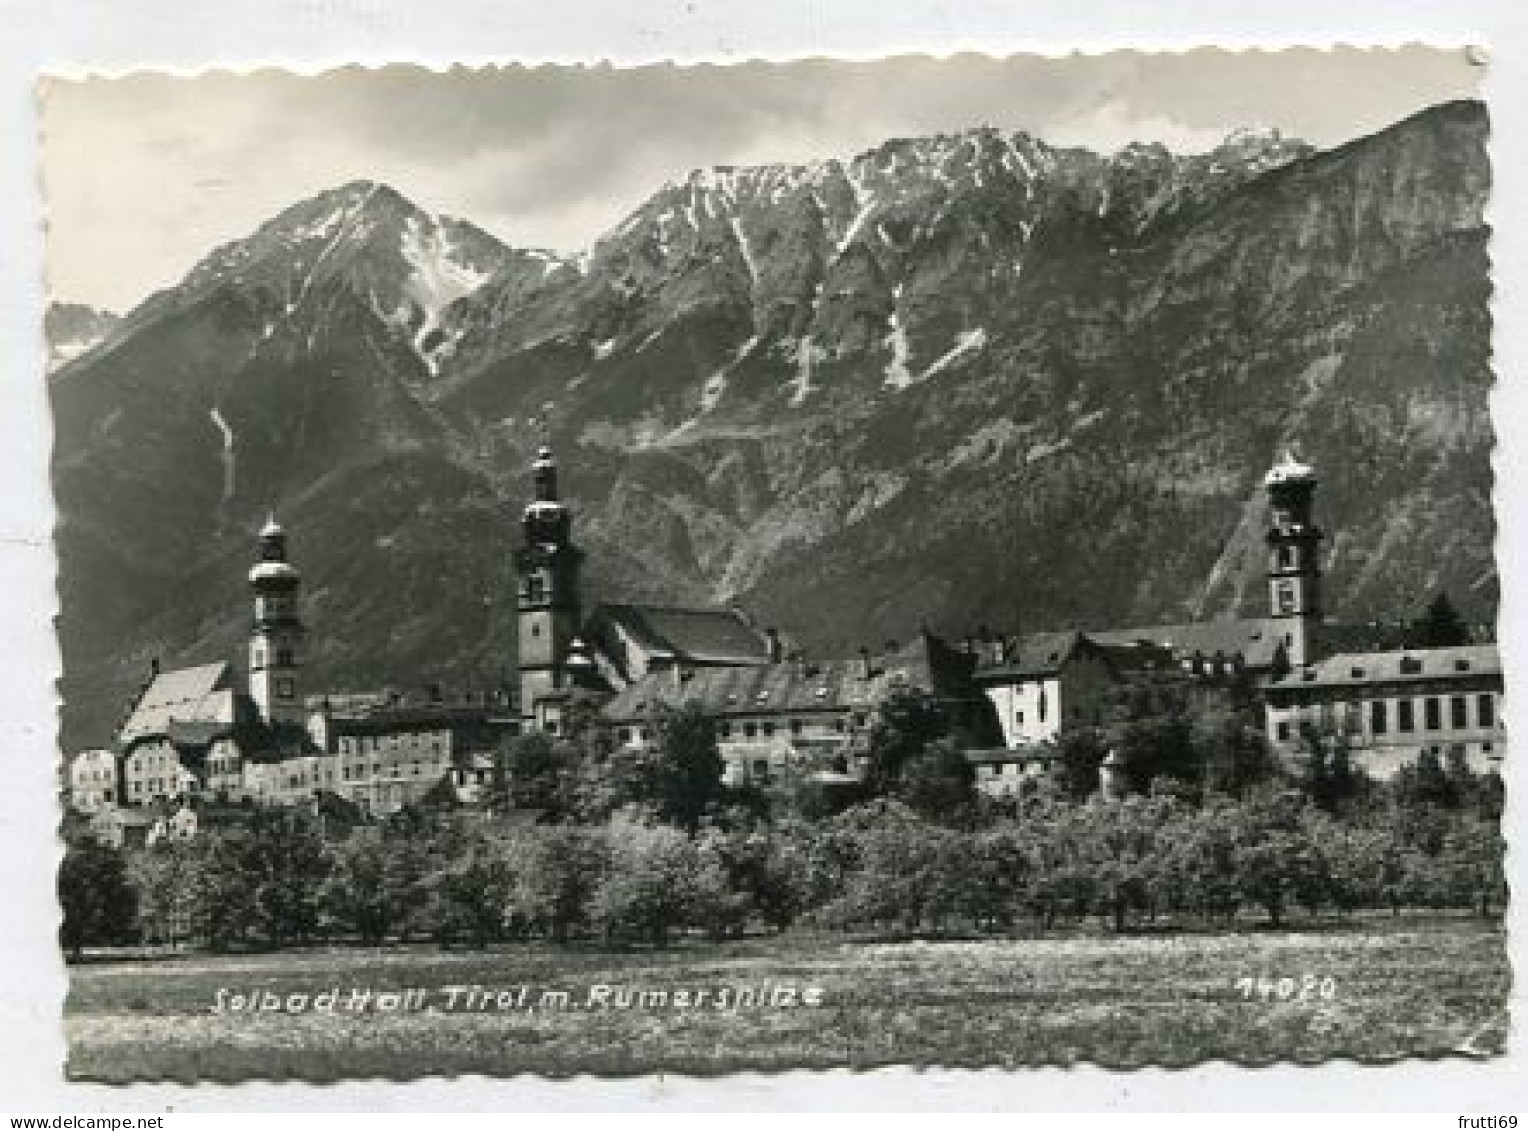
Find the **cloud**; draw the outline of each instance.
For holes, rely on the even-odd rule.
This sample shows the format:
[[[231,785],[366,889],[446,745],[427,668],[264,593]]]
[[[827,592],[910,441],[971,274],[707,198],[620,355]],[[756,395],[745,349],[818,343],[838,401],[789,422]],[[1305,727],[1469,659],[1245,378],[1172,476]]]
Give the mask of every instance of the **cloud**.
[[[1320,145],[1342,141],[1440,100],[1472,93],[1479,74],[1459,53],[1406,49],[1401,51],[1124,53],[1059,58],[962,56],[693,67],[513,67],[432,71],[417,67],[348,68],[309,78],[272,70],[185,78],[139,73],[120,79],[49,83],[43,106],[43,168],[49,219],[48,274],[55,295],[125,310],[153,289],[174,283],[215,245],[242,237],[292,202],[354,178],[384,180],[426,208],[470,219],[516,245],[575,250],[593,241],[662,184],[697,167],[847,157],[887,140],[987,125],[1101,150],[1152,139],[1180,152],[1203,151],[1237,127],[1276,126]]]
[[[1120,100],[1111,100],[1089,111],[1058,121],[1047,132],[1046,140],[1060,146],[1088,148],[1103,153],[1112,153],[1134,142],[1159,142],[1172,152],[1180,154],[1198,154],[1214,149],[1225,137],[1228,131],[1220,127],[1195,127],[1163,115],[1141,114]]]

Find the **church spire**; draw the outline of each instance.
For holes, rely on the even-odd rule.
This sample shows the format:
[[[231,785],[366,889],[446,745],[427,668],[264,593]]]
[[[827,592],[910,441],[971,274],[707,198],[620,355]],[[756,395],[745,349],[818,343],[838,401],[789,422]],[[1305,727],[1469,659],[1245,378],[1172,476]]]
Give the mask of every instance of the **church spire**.
[[[522,726],[555,732],[561,724],[561,707],[574,681],[577,667],[574,644],[580,621],[579,573],[583,553],[573,544],[571,510],[558,497],[557,466],[549,445],[542,445],[532,463],[533,496],[522,514],[523,543],[515,558],[518,577],[518,661]]]
[[[254,599],[254,621],[249,644],[249,690],[263,720],[269,724],[301,724],[303,711],[299,684],[305,631],[298,608],[301,572],[288,561],[286,533],[272,514],[258,535],[258,560],[249,572],[249,579]]]

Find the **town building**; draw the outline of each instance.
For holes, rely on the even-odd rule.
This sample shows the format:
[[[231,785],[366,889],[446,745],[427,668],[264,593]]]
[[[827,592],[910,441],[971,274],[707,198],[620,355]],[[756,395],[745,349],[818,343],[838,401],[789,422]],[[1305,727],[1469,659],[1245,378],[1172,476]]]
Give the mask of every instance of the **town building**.
[[[1144,640],[1106,644],[1090,634],[1070,631],[1028,635],[986,653],[987,662],[975,670],[974,678],[991,703],[1007,748],[1019,748],[1053,740],[1069,727],[1102,725],[1119,690],[1131,681],[1148,675],[1176,671],[1175,659],[1169,649]]]
[[[106,748],[97,748],[78,752],[69,765],[69,792],[74,808],[83,814],[92,814],[104,807],[118,804],[120,800],[120,783],[118,758],[113,750]]]
[[[924,631],[912,642],[874,657],[867,649],[851,660],[817,664],[796,660],[695,670],[676,668],[647,675],[621,690],[603,709],[623,745],[640,748],[656,740],[656,721],[661,712],[695,704],[713,719],[728,783],[768,783],[789,769],[807,773],[856,773],[862,769],[862,750],[878,706],[899,690],[919,690],[940,704],[967,743],[985,743],[996,737],[996,725],[986,702],[972,678],[976,658]]]
[[[151,830],[159,818],[155,812],[140,807],[117,805],[105,805],[91,815],[88,826],[92,837],[103,846],[119,850],[145,847]]]
[[[973,767],[975,788],[983,794],[994,799],[1011,799],[1023,793],[1028,785],[1051,771],[1059,755],[1053,743],[1039,742],[1034,744],[971,749],[965,750],[965,758]]]
[[[1355,763],[1376,777],[1389,777],[1427,750],[1445,764],[1456,759],[1477,773],[1500,771],[1505,749],[1500,704],[1504,684],[1499,654],[1496,645],[1470,645],[1458,647],[1391,652],[1343,653],[1309,664],[1270,681],[1264,689],[1270,742],[1275,751],[1292,761],[1306,742],[1339,740],[1347,744]]]

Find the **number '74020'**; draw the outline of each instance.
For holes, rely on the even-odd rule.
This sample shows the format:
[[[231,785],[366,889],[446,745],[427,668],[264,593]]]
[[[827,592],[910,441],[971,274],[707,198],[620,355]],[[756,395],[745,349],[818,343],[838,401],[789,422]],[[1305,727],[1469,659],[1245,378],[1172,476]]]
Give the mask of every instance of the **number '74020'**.
[[[1245,1000],[1276,1001],[1330,1001],[1336,999],[1337,987],[1335,978],[1307,973],[1299,977],[1287,976],[1273,978],[1266,976],[1244,976],[1236,979],[1235,986]]]

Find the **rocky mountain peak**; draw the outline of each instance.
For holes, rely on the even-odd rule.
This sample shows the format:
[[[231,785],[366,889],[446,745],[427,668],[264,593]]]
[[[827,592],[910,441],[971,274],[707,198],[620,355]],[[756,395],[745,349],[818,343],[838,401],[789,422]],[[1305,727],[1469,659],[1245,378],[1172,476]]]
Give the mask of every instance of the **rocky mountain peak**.
[[[44,318],[44,333],[48,351],[48,371],[51,373],[84,355],[109,336],[120,320],[120,316],[110,311],[80,303],[55,301],[48,304]]]

